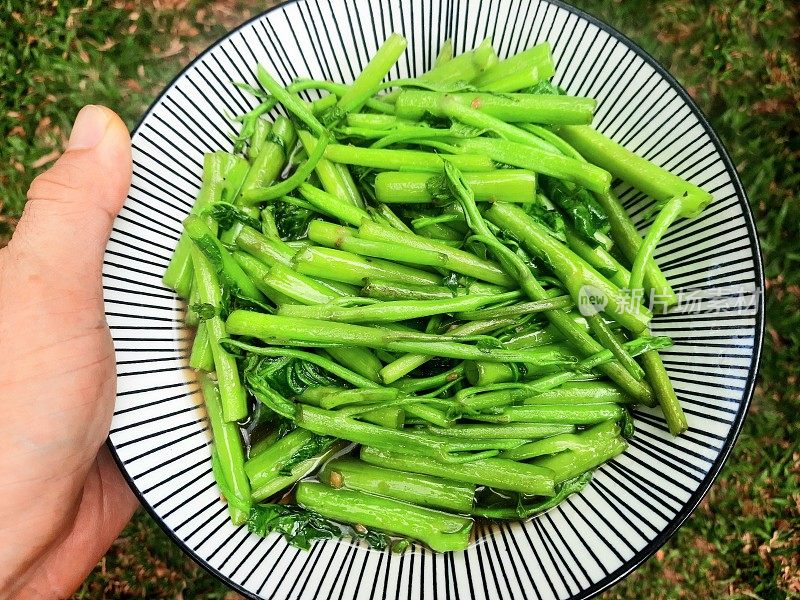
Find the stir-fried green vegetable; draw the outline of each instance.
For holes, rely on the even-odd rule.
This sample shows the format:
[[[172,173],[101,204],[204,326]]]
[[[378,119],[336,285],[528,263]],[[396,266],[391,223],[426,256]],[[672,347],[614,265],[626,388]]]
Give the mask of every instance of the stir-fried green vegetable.
[[[186,324],[197,328],[189,364],[199,371],[213,439],[213,471],[234,522],[261,536],[278,531],[292,544],[307,549],[313,540],[351,537],[385,549],[393,536],[416,540],[439,552],[466,548],[475,518],[524,519],[548,509],[586,485],[594,468],[624,451],[632,431],[631,406],[660,404],[673,434],[686,430],[686,421],[658,353],[672,341],[650,335],[651,310],[632,300],[652,291],[669,307],[677,299],[652,257],[657,244],[674,219],[696,217],[711,200],[710,194],[630,152],[590,127],[596,101],[568,96],[549,81],[555,71],[548,44],[542,44],[500,61],[489,40],[457,57],[445,42],[433,68],[415,79],[385,80],[407,44],[393,33],[352,84],[305,79],[283,86],[259,65],[260,105],[241,117],[233,153],[215,152],[206,156],[201,189],[163,281],[188,303]],[[663,207],[643,240],[609,188],[615,176],[653,196]],[[326,95],[308,104],[297,93],[315,89]],[[287,116],[267,117],[279,105]]]

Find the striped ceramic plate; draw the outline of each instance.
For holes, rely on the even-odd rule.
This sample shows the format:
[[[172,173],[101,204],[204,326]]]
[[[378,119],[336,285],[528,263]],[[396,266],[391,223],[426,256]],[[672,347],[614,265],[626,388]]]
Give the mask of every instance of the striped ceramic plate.
[[[115,340],[119,382],[110,443],[121,467],[143,503],[170,536],[198,562],[241,593],[254,598],[421,598],[425,599],[514,598],[586,598],[611,585],[646,559],[676,531],[707,491],[735,441],[752,394],[763,334],[762,271],[752,218],[738,177],[720,142],[687,94],[653,59],[611,28],[559,2],[538,0],[303,0],[283,5],[249,21],[203,53],[177,77],[146,113],[133,134],[134,176],[127,202],[118,218],[104,258],[105,311]],[[637,432],[628,451],[599,470],[585,491],[531,522],[480,527],[469,551],[439,555],[421,549],[394,556],[342,541],[317,542],[309,553],[290,547],[276,534],[263,540],[231,525],[212,476],[207,425],[194,374],[186,365],[190,332],[180,325],[185,307],[159,282],[200,182],[202,153],[231,147],[230,135],[236,128],[226,116],[251,109],[254,100],[230,85],[230,81],[254,82],[253,67],[259,62],[284,82],[303,76],[350,81],[391,31],[403,32],[410,44],[392,76],[409,77],[429,67],[444,39],[453,38],[457,52],[471,48],[490,35],[501,57],[549,39],[557,62],[556,81],[571,94],[595,97],[600,102],[594,124],[617,141],[714,193],[714,202],[701,217],[675,225],[658,248],[657,259],[683,300],[677,311],[655,318],[654,331],[673,337],[676,344],[662,355],[689,420],[689,432],[674,440],[657,410],[636,411]],[[616,190],[642,230],[652,200],[620,184]]]

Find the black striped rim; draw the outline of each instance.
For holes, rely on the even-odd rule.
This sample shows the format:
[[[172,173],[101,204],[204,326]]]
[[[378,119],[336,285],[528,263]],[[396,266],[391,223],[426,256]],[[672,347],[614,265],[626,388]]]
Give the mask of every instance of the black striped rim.
[[[728,456],[741,430],[742,424],[751,400],[755,385],[755,378],[760,361],[764,327],[764,304],[763,297],[758,297],[755,316],[755,327],[752,351],[753,355],[752,366],[747,375],[741,378],[741,387],[737,386],[743,400],[737,406],[728,411],[725,417],[709,415],[707,409],[721,410],[719,406],[703,402],[701,393],[692,392],[681,399],[687,407],[687,412],[701,416],[705,418],[730,424],[731,429],[727,437],[719,436],[721,445],[717,446],[707,442],[703,442],[701,438],[695,436],[692,441],[700,446],[706,445],[717,454],[713,460],[707,457],[697,457],[711,463],[703,476],[703,469],[696,472],[691,463],[678,459],[663,463],[669,468],[698,483],[697,487],[693,493],[691,488],[685,488],[691,495],[688,500],[682,500],[663,489],[649,490],[645,487],[636,489],[626,486],[626,480],[641,478],[639,474],[635,472],[635,466],[627,465],[623,463],[615,462],[610,463],[612,467],[604,473],[608,480],[600,480],[595,488],[601,498],[612,500],[617,497],[610,485],[616,486],[637,497],[644,506],[649,506],[655,513],[659,512],[658,503],[649,501],[648,497],[654,500],[656,497],[654,493],[659,495],[661,502],[660,506],[669,506],[670,503],[680,507],[670,520],[667,515],[662,513],[662,519],[668,522],[667,526],[660,529],[659,533],[643,548],[637,552],[633,546],[628,545],[630,550],[634,552],[634,557],[625,560],[615,547],[606,543],[608,551],[616,554],[623,565],[610,573],[603,567],[605,575],[602,579],[586,587],[586,583],[591,582],[589,575],[583,568],[575,555],[569,556],[572,552],[571,548],[557,528],[555,529],[557,540],[550,540],[547,532],[541,524],[534,520],[531,527],[524,531],[532,546],[535,539],[539,540],[546,550],[546,554],[540,557],[537,553],[533,553],[538,562],[537,566],[546,576],[545,584],[548,591],[557,596],[556,585],[564,587],[570,594],[574,593],[573,598],[587,598],[599,593],[620,580],[637,567],[648,558],[672,536],[686,519],[696,508],[710,487]],[[707,159],[714,156],[721,158],[724,166],[722,173],[727,173],[731,179],[731,183],[735,192],[727,198],[716,202],[714,207],[716,211],[723,210],[726,205],[718,206],[726,200],[731,200],[730,206],[735,206],[738,202],[741,206],[747,232],[746,238],[748,243],[741,246],[742,250],[750,249],[753,254],[753,268],[755,277],[752,277],[748,280],[763,287],[763,267],[760,253],[760,249],[751,212],[740,180],[724,146],[711,128],[704,114],[694,103],[682,86],[660,65],[647,53],[612,27],[585,13],[558,0],[544,0],[536,6],[536,12],[534,20],[538,17],[538,13],[541,8],[543,13],[538,30],[535,35],[529,31],[527,42],[522,45],[522,36],[518,37],[516,51],[528,46],[532,40],[539,38],[542,34],[542,29],[545,22],[545,17],[552,7],[565,9],[570,12],[570,17],[580,24],[581,20],[585,23],[582,36],[585,36],[589,23],[593,24],[610,35],[603,48],[609,43],[622,44],[632,51],[630,61],[631,65],[636,54],[646,63],[675,91],[689,110],[683,118],[684,120],[691,115],[695,116],[714,147],[708,152],[705,147],[691,149],[694,156],[700,156],[689,164],[680,159],[681,165],[685,175],[691,177],[698,169],[702,169],[702,163]],[[213,515],[204,523],[183,539],[177,533],[186,523],[176,526],[173,531],[162,521],[166,513],[155,510],[160,507],[160,503],[150,506],[143,495],[155,488],[157,484],[145,490],[140,490],[134,481],[135,477],[130,474],[120,458],[114,445],[109,438],[107,443],[123,475],[145,508],[172,540],[197,562],[212,574],[243,595],[250,598],[259,598],[224,574],[220,570],[224,565],[242,545],[247,540],[245,536],[238,542],[225,559],[219,569],[209,564],[210,557],[204,559],[193,549],[186,542],[197,534],[212,521],[216,522],[216,528],[206,534],[204,540],[194,545],[199,548],[204,541],[208,539],[225,524],[227,517],[224,510]],[[271,12],[284,10],[287,4],[297,4],[296,0],[291,0],[287,3],[273,8],[253,17],[233,30],[224,38],[205,50],[183,69],[159,95],[148,110],[144,114],[133,129],[132,134],[137,132],[162,98],[174,87],[178,89],[174,84],[184,78],[196,87],[195,83],[189,75],[197,73],[198,77],[205,79],[209,76],[216,80],[215,85],[227,85],[222,82],[214,70],[206,68],[207,74],[202,72],[197,65],[203,65],[202,61],[210,52],[214,48],[224,40],[231,38],[248,26],[262,19],[261,26],[264,30],[266,40],[271,40],[275,35],[275,31],[267,32],[267,26],[272,30],[272,25],[264,17]],[[470,593],[474,596],[474,587],[480,586],[484,587],[483,592],[488,596],[489,591],[486,586],[487,577],[491,577],[496,585],[495,589],[500,589],[500,587],[494,567],[491,561],[486,562],[483,557],[480,545],[477,545],[476,550],[464,563],[467,575]],[[450,0],[443,0],[440,4],[440,12],[445,11],[438,17],[453,26],[446,29],[452,31],[455,44],[462,51],[469,45],[477,42],[479,35],[477,30],[473,31],[473,40],[467,40],[467,26],[459,32],[455,17],[458,12],[457,2]],[[427,554],[424,550],[421,554],[403,555],[399,557],[388,555],[380,555],[377,559],[379,568],[385,559],[387,565],[391,562],[398,563],[398,580],[407,570],[407,577],[412,578],[415,572],[425,574],[424,562]],[[658,455],[657,443],[664,444],[664,440],[655,438],[644,430],[642,437],[637,437],[632,444],[646,455],[657,456],[663,461],[663,457]],[[174,191],[156,185],[165,201],[171,204],[176,202],[186,207],[190,206],[192,198],[182,189],[173,185]],[[141,292],[143,296],[148,296],[156,298],[163,297],[163,293],[158,295],[157,290],[164,290],[160,286],[130,279],[117,275],[104,274],[105,277],[118,280],[122,283],[127,283],[150,288],[157,291],[147,292]],[[456,569],[453,556],[449,555],[444,560],[445,567],[444,571],[445,595],[450,596],[450,584],[455,585]],[[420,48],[415,47],[410,49],[411,53],[421,52],[429,61],[434,55],[436,46],[442,39],[433,40],[433,28],[429,21],[427,29],[429,36],[427,47],[423,44]],[[568,568],[564,573],[558,570],[558,581],[551,580],[547,570],[542,563],[543,560],[548,560],[554,564],[558,561],[577,565],[577,571]],[[627,208],[635,207],[633,215],[641,215],[648,207],[640,203],[644,196],[631,192],[623,195],[621,199],[625,202]],[[236,103],[236,107],[227,102],[226,98],[220,95],[219,99],[230,112],[238,112],[252,106],[252,101],[241,93],[239,98],[235,98],[230,102]],[[178,171],[162,164],[164,168],[170,169],[175,177],[182,180],[191,186],[196,186],[198,178],[196,174],[200,168],[194,170],[184,167],[183,171]],[[512,526],[504,525],[486,532],[484,539],[496,549],[497,545],[496,535],[502,539],[506,540],[506,532],[510,533]],[[640,115],[636,121],[624,121],[628,129],[622,136],[623,141],[633,139],[643,125],[646,115]],[[391,30],[395,28],[394,19],[395,17],[390,9],[385,15],[382,3],[380,13],[377,17],[381,24],[383,37]],[[664,430],[663,422],[659,419],[648,414],[637,411],[636,417],[638,422],[645,424],[655,430]],[[354,76],[354,67],[350,62],[350,57],[347,57],[346,64],[335,64],[336,72],[325,73],[328,77],[337,78],[346,77],[347,74]],[[633,529],[641,531],[642,527],[654,530],[652,524],[640,519],[638,523],[634,521],[637,515],[627,515],[619,513],[621,518]],[[348,549],[337,570],[344,570],[347,574],[352,571],[357,552]],[[308,23],[310,27],[315,29],[313,33],[319,42],[323,35],[330,46],[332,34],[341,36],[341,31],[337,28],[334,33],[326,30],[321,32],[317,30],[313,19],[309,19]],[[278,556],[272,557],[273,563],[273,569],[284,560],[284,556],[290,556],[291,565],[299,554],[294,549],[284,548]],[[384,582],[374,581],[372,596],[378,591],[377,586],[382,585],[383,592],[382,596],[386,598],[391,589],[389,578],[391,570],[387,568]],[[179,230],[175,227],[162,224],[159,228],[158,234],[176,241]],[[180,104],[169,98],[171,103],[170,107],[176,119],[189,118]],[[685,290],[698,289],[703,289],[704,277],[696,280],[682,281],[681,285]],[[166,317],[162,318],[151,316],[140,317],[152,321],[163,321],[166,325],[149,327],[149,329],[160,329],[169,330],[173,329],[167,324],[172,322],[172,318]],[[240,65],[255,62],[255,56],[248,60],[239,53],[238,57],[227,56],[229,60],[238,70]],[[154,370],[125,372],[118,374],[122,376],[140,375],[153,372],[174,370],[179,367],[166,367]],[[589,93],[597,84],[597,74],[592,82],[587,80],[581,83],[581,92]],[[677,229],[684,229],[690,227],[700,219],[694,221],[681,224],[673,230],[665,238],[664,242],[667,243],[670,238],[675,236]],[[309,560],[306,565],[310,564],[312,570],[323,554],[321,545],[318,551],[312,550],[313,560]],[[646,156],[656,155],[660,152],[659,145],[663,140],[657,140],[651,148],[643,153]],[[709,341],[713,336],[689,337],[687,341],[703,339],[703,347],[713,347],[713,341]],[[148,240],[148,242],[162,248],[164,253],[154,257],[164,261],[168,260],[168,255],[172,248],[161,246]],[[208,119],[220,137],[225,140],[225,144],[219,145],[223,147],[229,144],[224,132],[220,130],[217,124]],[[479,11],[490,11],[494,8],[492,0],[485,2],[481,0]],[[518,557],[527,556],[518,545],[513,535],[509,535]],[[204,141],[198,138],[193,140],[186,139],[182,141],[200,151],[204,150],[196,144]],[[511,566],[514,570],[515,577],[522,589],[523,581],[517,571],[517,561],[513,560]],[[301,582],[297,580],[289,593],[294,593],[295,587],[299,586],[298,595],[305,589],[306,581]],[[247,555],[240,564],[240,568],[249,556],[266,541],[262,540],[250,549]],[[205,441],[201,444],[187,451],[183,454],[188,456],[205,447]],[[510,28],[505,28],[501,33],[500,46],[504,44],[507,29],[513,31],[516,25],[516,21]],[[158,470],[168,463],[163,463],[150,468],[143,473],[139,473],[136,477]],[[689,375],[689,379],[681,379],[680,375],[674,379],[691,383],[691,376],[695,373],[689,369],[684,369],[685,373]],[[195,432],[181,437],[180,431],[173,432],[180,437],[190,438],[206,430],[202,428]],[[625,111],[636,94],[627,103],[617,108],[616,116]],[[734,324],[717,327],[717,330],[726,328],[734,329],[738,327],[747,328],[747,326]],[[718,258],[713,252],[703,251],[708,253],[699,255],[704,259]],[[644,86],[646,90],[654,90],[658,85],[658,81],[650,88],[652,76]],[[534,3],[526,3],[525,15],[523,17],[523,23],[528,17],[529,11]],[[141,165],[137,164],[139,175],[147,181],[147,177],[141,173],[148,170]],[[146,241],[129,232],[124,232],[124,235],[134,240]],[[361,562],[360,571],[362,575],[370,558],[368,557]],[[603,517],[596,508],[586,505],[587,510],[592,510],[602,521]],[[355,26],[351,18],[348,24],[350,33],[355,36]],[[197,468],[202,464],[196,463],[183,470],[181,474]],[[355,15],[358,29],[362,29],[361,24],[361,17],[357,11]],[[162,137],[161,141],[169,146],[175,147],[172,140]],[[188,396],[192,392],[186,392],[166,399],[174,399]],[[402,2],[398,17],[404,23],[407,17],[402,12]],[[571,506],[576,502],[584,502],[579,498],[568,500],[566,504]],[[489,22],[487,19],[485,35],[492,34],[496,35],[496,31],[489,31]],[[437,594],[435,572],[434,570],[433,583],[434,598]],[[474,569],[480,570],[480,578],[473,581]],[[380,40],[377,28],[374,27],[376,47]],[[666,116],[667,120],[672,119],[683,107],[679,107],[673,114]],[[679,262],[667,265],[671,268],[686,266]],[[139,306],[157,309],[157,305],[148,305],[143,301]],[[601,123],[608,118],[613,121],[612,115],[606,114],[601,117]],[[702,436],[713,440],[715,436],[703,431]],[[395,588],[395,597],[400,598],[400,587],[398,584]],[[163,357],[163,360],[180,360],[179,356]],[[346,585],[342,584],[339,597],[344,597]],[[546,514],[542,518],[552,523],[552,514]],[[507,580],[504,584],[510,595],[513,591]],[[526,585],[530,585],[533,579],[528,571]],[[151,271],[139,270],[139,275],[151,275]],[[334,557],[334,553],[331,553],[327,570],[334,566],[330,564]],[[202,476],[207,475],[207,471],[195,477],[192,481],[198,481]],[[526,571],[529,570],[524,560],[518,561]],[[611,81],[601,82],[600,89],[605,88]],[[230,539],[241,532],[241,527],[231,534]],[[163,264],[150,261],[151,265],[163,268]],[[675,363],[671,370],[675,372],[681,372],[674,367],[685,363]],[[553,514],[563,513],[563,506],[556,509]],[[246,581],[255,570],[256,566],[242,581]],[[414,17],[412,10],[409,15],[413,27]],[[681,489],[681,484],[673,479],[672,483]],[[577,532],[572,523],[568,523],[576,536]],[[333,585],[330,591],[332,597],[337,586]],[[183,92],[179,90],[187,102],[191,101]],[[673,326],[682,328],[683,323],[677,322]],[[159,131],[151,129],[152,134],[159,136]],[[288,72],[292,72],[291,66],[284,64]],[[534,592],[540,598],[540,592],[533,586]],[[677,313],[673,318],[680,320],[681,314]],[[710,182],[720,173],[707,178]],[[562,31],[558,35],[555,45],[559,42]],[[408,587],[409,598],[411,597],[412,587]],[[436,570],[436,561],[432,560],[433,569]],[[424,580],[421,586],[422,591],[426,589]],[[152,435],[159,435],[168,431],[164,430]],[[445,30],[439,28],[440,38]],[[748,281],[747,279],[739,279],[736,283]],[[497,29],[497,23],[501,21],[499,17],[495,23],[495,29]],[[658,114],[657,105],[654,105],[653,110]],[[506,541],[505,545],[510,552],[511,548]],[[132,443],[143,438],[137,438],[137,440],[132,440],[126,443]],[[681,279],[686,275],[692,273],[681,273]],[[129,318],[134,315],[127,314],[121,315]],[[419,564],[415,565],[416,557],[419,557]],[[135,248],[135,244],[128,244],[131,249]],[[510,20],[512,15],[508,14],[505,19]],[[299,3],[298,7],[302,9],[304,3]],[[411,59],[407,53],[406,60],[410,62]],[[272,547],[276,546],[277,540],[272,542]],[[425,26],[425,19],[424,14],[421,18]],[[239,72],[240,76],[245,79],[244,73]],[[173,341],[171,337],[162,341]],[[158,161],[155,157],[149,156],[152,160]],[[106,286],[106,289],[115,289],[111,286]],[[138,338],[124,338],[132,341]],[[692,436],[693,432],[689,430],[688,436]],[[146,140],[149,139],[142,133],[142,137]],[[663,504],[664,499],[668,500],[668,504]],[[356,60],[360,61],[361,57],[357,55]],[[214,57],[215,62],[219,65],[218,59]],[[573,74],[572,80],[576,77],[577,72]],[[148,338],[149,341],[153,341],[157,338]],[[665,473],[664,476],[669,480],[669,475]],[[549,24],[552,29],[554,20]],[[683,121],[678,121],[675,125],[679,125]],[[153,391],[159,391],[158,385]],[[160,386],[166,389],[172,386]],[[171,439],[171,443],[175,443],[176,439]],[[347,11],[348,20],[351,12]],[[672,160],[679,160],[676,155]],[[138,457],[128,460],[128,464],[133,460]],[[740,241],[744,242],[745,238],[741,237]],[[603,566],[601,561],[597,561],[599,565]],[[135,191],[141,191],[136,188],[131,188]],[[115,314],[108,312],[109,317]],[[719,354],[714,354],[713,357],[719,357]],[[149,210],[155,208],[148,205]],[[718,232],[714,236],[723,235]],[[696,260],[696,257],[692,257],[692,262]],[[509,48],[512,41],[508,40]],[[514,18],[519,19],[519,13]],[[132,270],[129,266],[124,269]],[[155,181],[148,184],[155,185]],[[161,213],[165,218],[169,216]],[[234,46],[237,53],[240,51]],[[622,545],[626,544],[623,538]],[[330,64],[325,68],[330,69]],[[728,340],[728,335],[723,337]],[[278,48],[272,48],[273,52]],[[604,60],[608,60],[609,54]],[[688,326],[687,331],[692,330]],[[117,338],[121,342],[123,338]],[[586,521],[590,527],[594,527]],[[586,548],[591,552],[592,548]],[[635,151],[640,149],[634,147]],[[708,217],[704,215],[699,218]],[[160,118],[155,114],[156,119]],[[108,253],[113,256],[113,252]],[[117,299],[116,303],[121,303]],[[687,449],[682,449],[685,453]],[[720,320],[719,316],[715,319]],[[131,195],[132,199],[136,197]],[[730,253],[729,249],[726,254]],[[695,354],[691,356],[699,356]],[[702,432],[694,432],[698,434]]]

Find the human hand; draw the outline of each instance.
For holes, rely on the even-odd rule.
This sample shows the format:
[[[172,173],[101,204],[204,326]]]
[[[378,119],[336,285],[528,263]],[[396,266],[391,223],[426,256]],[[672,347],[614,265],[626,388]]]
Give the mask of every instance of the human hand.
[[[108,108],[89,106],[79,112],[66,151],[51,169],[36,178],[29,189],[27,206],[9,245],[0,252],[0,477],[0,599],[66,598],[77,588],[128,521],[138,504],[104,445],[113,411],[116,381],[114,351],[104,315],[100,268],[114,217],[122,206],[131,178],[130,138],[123,122]]]

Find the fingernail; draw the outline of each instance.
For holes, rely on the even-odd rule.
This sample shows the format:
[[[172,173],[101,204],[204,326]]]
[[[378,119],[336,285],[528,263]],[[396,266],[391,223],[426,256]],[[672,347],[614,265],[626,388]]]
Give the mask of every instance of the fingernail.
[[[89,149],[95,147],[103,138],[109,122],[109,114],[102,108],[95,105],[87,105],[80,110],[77,116],[72,129],[67,146],[67,150],[72,150]]]

